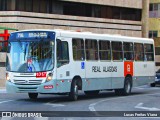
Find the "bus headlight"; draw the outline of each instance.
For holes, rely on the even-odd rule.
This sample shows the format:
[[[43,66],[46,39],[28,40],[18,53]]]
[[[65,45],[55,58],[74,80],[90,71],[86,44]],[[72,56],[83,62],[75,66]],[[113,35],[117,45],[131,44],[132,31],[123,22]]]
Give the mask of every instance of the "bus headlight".
[[[46,81],[48,81],[52,80],[53,74],[54,73],[49,73],[47,77]]]
[[[10,81],[10,78],[8,73],[6,73],[6,80],[9,81]]]

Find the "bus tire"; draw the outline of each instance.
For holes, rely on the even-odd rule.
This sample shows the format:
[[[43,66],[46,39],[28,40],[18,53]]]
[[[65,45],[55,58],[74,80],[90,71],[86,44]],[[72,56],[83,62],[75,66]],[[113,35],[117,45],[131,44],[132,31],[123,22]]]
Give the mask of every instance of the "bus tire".
[[[151,83],[150,85],[151,87],[155,87],[157,85],[155,83]]]
[[[124,84],[124,88],[120,89],[115,89],[115,94],[118,95],[122,95],[126,96],[131,94],[132,86],[132,81],[131,77],[126,77],[125,80]]]
[[[78,81],[77,80],[73,80],[71,86],[71,90],[69,94],[69,96],[70,100],[75,101],[78,99]]]
[[[38,95],[38,93],[28,93],[29,98],[34,100],[37,99]]]
[[[85,94],[90,96],[94,96],[99,94],[100,91],[99,90],[96,90],[92,91],[84,91]]]

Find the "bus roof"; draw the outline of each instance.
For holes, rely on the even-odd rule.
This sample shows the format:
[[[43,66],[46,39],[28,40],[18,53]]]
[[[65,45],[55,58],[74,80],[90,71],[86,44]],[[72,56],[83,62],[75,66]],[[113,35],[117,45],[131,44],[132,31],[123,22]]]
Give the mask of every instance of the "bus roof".
[[[56,32],[58,38],[59,37],[66,37],[70,38],[68,37],[79,38],[93,39],[104,40],[111,40],[115,41],[113,40],[120,41],[126,41],[131,40],[133,43],[133,41],[136,42],[146,42],[153,43],[154,41],[153,39],[145,38],[135,37],[131,37],[125,36],[114,34],[103,34],[88,32],[80,32],[67,30],[57,29],[27,29],[29,30],[24,30],[13,32],[12,33],[24,32],[35,31],[41,31]]]

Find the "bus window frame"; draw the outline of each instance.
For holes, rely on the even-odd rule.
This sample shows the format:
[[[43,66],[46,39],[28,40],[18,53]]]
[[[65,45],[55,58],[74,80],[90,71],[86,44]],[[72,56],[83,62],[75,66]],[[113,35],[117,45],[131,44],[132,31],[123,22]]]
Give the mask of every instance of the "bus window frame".
[[[155,61],[154,55],[155,53],[154,44],[148,43],[144,43],[144,61],[147,62],[151,62]],[[153,55],[153,60],[146,60],[145,55],[147,54],[145,53],[149,53]],[[152,45],[152,52],[147,52],[145,50],[145,45]]]
[[[134,42],[132,42],[126,41],[128,42],[124,41],[123,42],[123,49],[122,47],[123,51],[123,59],[125,61],[135,61],[135,60],[134,53],[135,55],[134,48]],[[125,51],[124,48],[124,43],[132,43],[133,47],[132,45],[132,52],[130,51]],[[126,60],[124,59],[125,57],[124,56],[125,52],[129,52],[133,54],[133,58],[130,60]]]
[[[111,46],[112,48],[111,43],[111,41],[109,40],[99,39],[98,42],[98,47],[99,61],[102,62],[111,62],[112,60],[112,51]],[[109,42],[109,45],[110,49],[106,51],[110,51],[110,59],[108,60],[101,60],[100,57],[100,44],[99,43],[100,41]]]
[[[85,59],[87,61],[91,61],[95,62],[99,61],[99,51],[98,40],[96,39],[89,38],[85,38]],[[86,51],[89,49],[86,49],[86,43],[87,39],[89,41],[96,41],[97,43],[97,56],[98,58],[94,60],[89,60],[87,59],[87,55]]]
[[[61,41],[60,39],[56,39],[56,64],[57,64],[56,67],[59,68],[70,63],[70,57],[69,50],[69,46],[68,41]],[[62,42],[66,42],[67,43],[68,53],[68,62],[66,62],[62,64],[58,65],[58,53],[57,55],[58,51],[58,47],[57,46],[58,46],[58,42],[60,42],[61,44],[61,49],[62,51]]]
[[[78,62],[82,61],[85,61],[86,59],[85,46],[85,40],[82,38],[72,38],[72,55],[73,61],[80,61]],[[83,48],[84,54],[83,58],[84,56],[83,60],[75,60],[73,54],[74,53],[73,50],[73,40],[82,40],[83,42],[84,47],[83,45],[84,50]]]
[[[134,61],[137,62],[144,62],[144,43],[136,42],[134,42]],[[142,44],[143,46],[143,60],[136,60],[136,56],[135,58],[136,53],[135,48],[135,44]]]
[[[123,41],[111,41],[111,60],[114,62],[123,62],[124,61],[123,50]],[[117,42],[121,43],[122,47],[121,45],[122,51],[121,50],[122,53],[122,59],[120,60],[113,60],[113,51],[112,42]]]

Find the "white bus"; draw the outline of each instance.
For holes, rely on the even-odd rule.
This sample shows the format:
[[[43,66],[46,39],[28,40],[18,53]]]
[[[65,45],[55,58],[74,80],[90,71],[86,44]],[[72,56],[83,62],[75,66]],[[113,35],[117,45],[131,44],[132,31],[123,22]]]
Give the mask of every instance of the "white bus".
[[[155,67],[154,42],[152,39],[144,38],[128,37],[117,35],[99,34],[95,34],[87,32],[77,32],[61,30],[27,30],[23,31],[18,31],[11,34],[9,40],[7,56],[6,63],[6,87],[8,92],[15,93],[28,93],[30,99],[37,99],[39,93],[47,93],[64,94],[68,94],[71,100],[77,100],[79,90],[83,91],[87,95],[94,95],[98,94],[102,90],[114,90],[116,94],[121,95],[128,95],[131,93],[132,87],[144,85],[154,82],[155,76]]]

